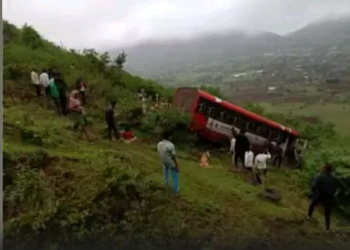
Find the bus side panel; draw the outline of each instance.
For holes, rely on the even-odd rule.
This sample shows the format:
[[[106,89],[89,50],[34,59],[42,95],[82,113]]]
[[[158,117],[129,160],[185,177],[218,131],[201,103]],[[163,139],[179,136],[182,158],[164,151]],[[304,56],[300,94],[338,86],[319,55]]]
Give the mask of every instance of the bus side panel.
[[[212,130],[208,128],[207,124],[208,122],[208,118],[203,115],[204,114],[196,113],[197,112],[193,113],[192,121],[190,127],[191,131],[199,133],[200,137],[202,137],[210,141],[212,141],[216,143],[225,143],[227,142],[229,137],[226,135]]]

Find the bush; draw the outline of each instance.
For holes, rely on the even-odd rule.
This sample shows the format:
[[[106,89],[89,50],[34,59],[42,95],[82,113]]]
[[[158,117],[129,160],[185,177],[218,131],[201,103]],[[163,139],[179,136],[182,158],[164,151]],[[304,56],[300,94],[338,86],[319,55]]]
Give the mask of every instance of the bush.
[[[188,128],[189,124],[189,116],[173,108],[165,108],[156,113],[152,112],[147,114],[142,118],[141,125],[141,129],[146,132],[150,134],[154,139],[159,140],[162,132],[166,130],[174,132],[173,139],[174,143],[187,144],[195,141],[195,136],[191,133],[190,133]]]

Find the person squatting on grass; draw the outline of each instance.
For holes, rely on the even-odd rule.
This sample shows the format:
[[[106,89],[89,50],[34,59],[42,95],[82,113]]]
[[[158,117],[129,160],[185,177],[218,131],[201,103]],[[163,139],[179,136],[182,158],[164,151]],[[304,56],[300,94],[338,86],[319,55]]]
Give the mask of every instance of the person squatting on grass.
[[[157,150],[160,156],[163,168],[164,174],[164,179],[165,185],[168,185],[169,181],[169,172],[170,170],[172,176],[173,190],[176,193],[180,192],[179,191],[179,180],[178,176],[179,172],[179,168],[178,163],[176,157],[176,152],[174,144],[170,141],[171,133],[171,132],[166,131],[168,132],[163,132],[162,137],[162,141],[159,142],[157,146]]]
[[[338,179],[333,176],[333,168],[330,164],[326,164],[322,169],[320,174],[314,179],[312,186],[313,193],[313,197],[310,205],[308,211],[307,219],[310,220],[312,219],[313,212],[316,206],[319,204],[323,205],[324,211],[325,223],[326,231],[330,231],[331,215],[331,209],[336,196],[339,192],[343,192],[344,188]]]

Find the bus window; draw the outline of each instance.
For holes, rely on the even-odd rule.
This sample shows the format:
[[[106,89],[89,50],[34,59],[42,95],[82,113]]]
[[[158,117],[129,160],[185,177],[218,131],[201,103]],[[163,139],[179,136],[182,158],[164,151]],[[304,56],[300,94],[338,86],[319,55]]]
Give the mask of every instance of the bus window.
[[[215,113],[215,108],[213,106],[209,106],[208,108],[207,106],[206,112],[205,112],[208,117],[213,117],[214,111]]]
[[[197,112],[202,113],[204,113],[206,108],[206,106],[204,102],[200,103],[199,102]]]
[[[265,125],[261,125],[259,132],[259,136],[266,138],[268,137],[268,129]]]
[[[236,121],[234,125],[240,129],[241,131],[241,129],[245,129],[246,127],[246,122],[243,117],[237,117]]]
[[[257,130],[257,126],[256,122],[252,121],[249,121],[248,124],[247,131],[254,134],[257,134],[256,128]]]

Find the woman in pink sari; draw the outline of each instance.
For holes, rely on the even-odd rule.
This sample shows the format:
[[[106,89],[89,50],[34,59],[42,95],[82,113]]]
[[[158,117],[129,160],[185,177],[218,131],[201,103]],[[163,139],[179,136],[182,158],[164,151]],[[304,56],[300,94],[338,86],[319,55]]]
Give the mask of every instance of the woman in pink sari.
[[[73,129],[76,130],[81,126],[80,138],[82,136],[83,132],[89,141],[89,137],[86,130],[86,126],[87,124],[85,115],[86,115],[84,107],[81,105],[81,101],[79,99],[79,91],[75,90],[73,90],[70,95],[69,102],[70,117],[71,117],[74,123]]]

